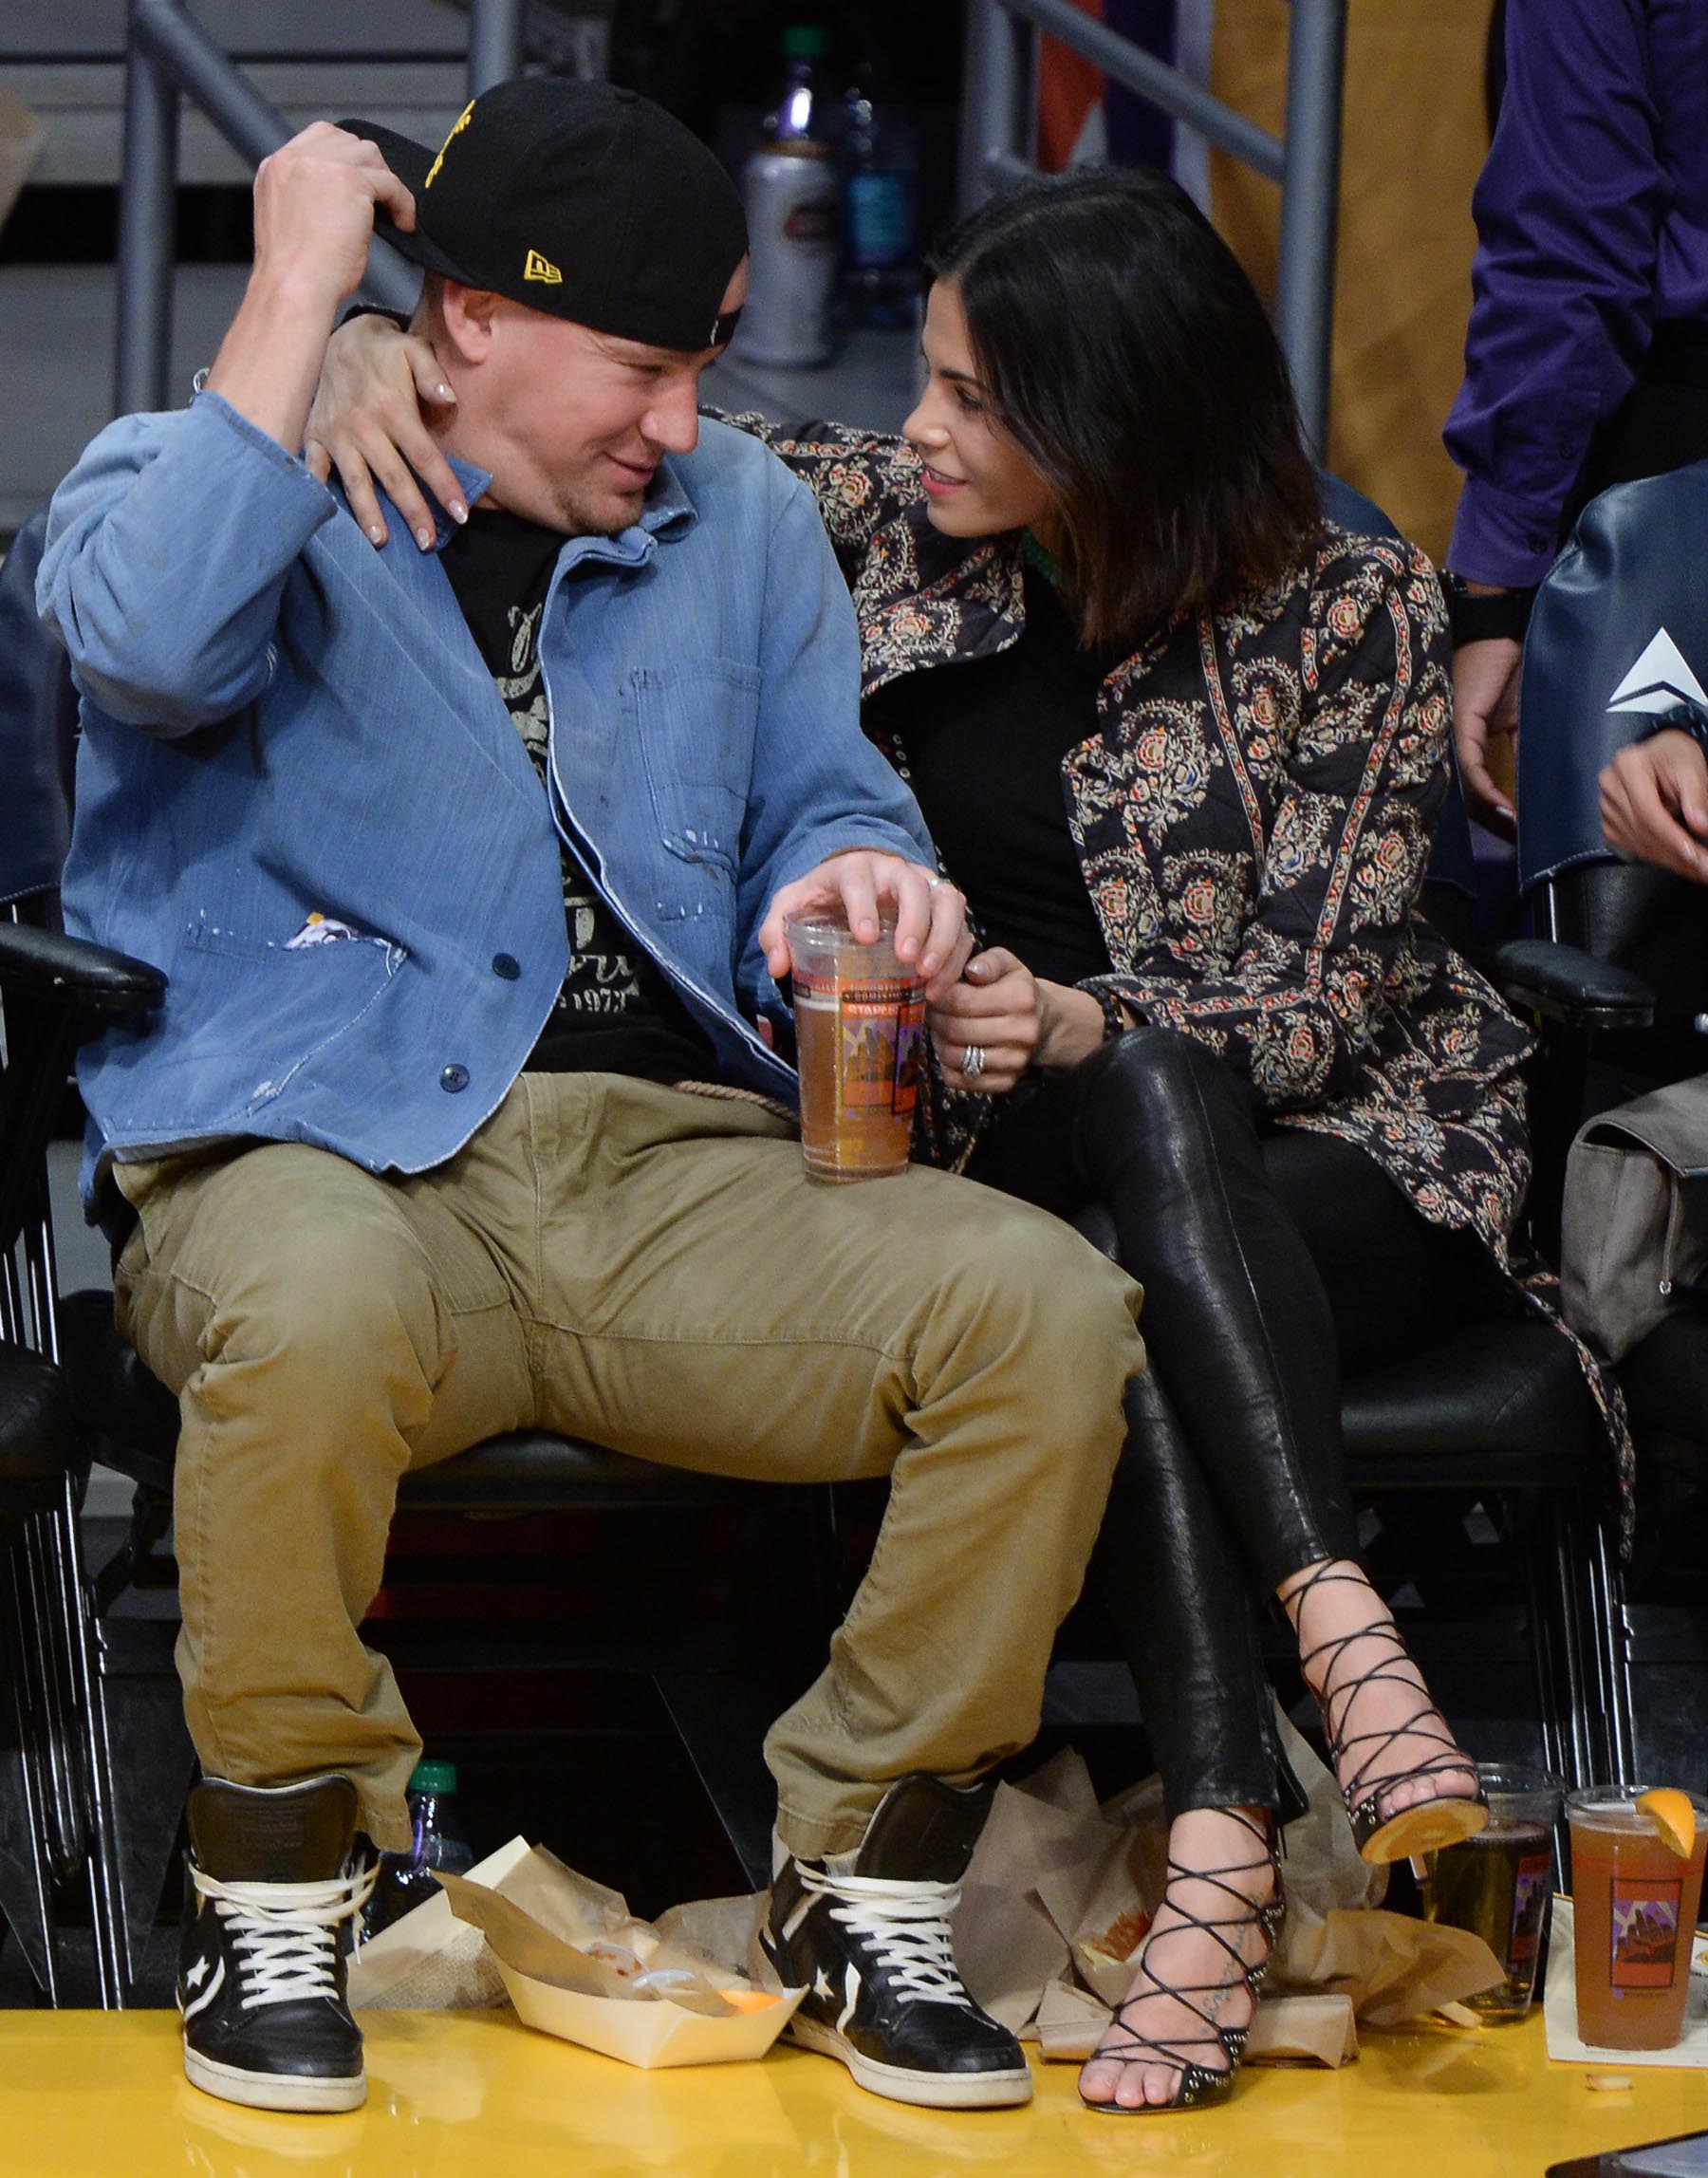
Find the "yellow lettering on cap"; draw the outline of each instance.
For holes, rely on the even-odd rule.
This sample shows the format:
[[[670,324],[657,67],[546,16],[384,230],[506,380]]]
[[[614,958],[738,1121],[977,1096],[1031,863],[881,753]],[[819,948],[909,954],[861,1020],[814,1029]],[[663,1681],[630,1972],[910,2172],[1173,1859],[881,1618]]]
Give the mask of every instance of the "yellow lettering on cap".
[[[429,188],[440,171],[446,152],[451,142],[467,125],[473,109],[474,102],[471,101],[448,134],[427,175],[423,188]]]
[[[536,251],[530,249],[527,256],[524,274],[524,282],[538,282],[546,284],[562,284],[563,274],[557,267]]]

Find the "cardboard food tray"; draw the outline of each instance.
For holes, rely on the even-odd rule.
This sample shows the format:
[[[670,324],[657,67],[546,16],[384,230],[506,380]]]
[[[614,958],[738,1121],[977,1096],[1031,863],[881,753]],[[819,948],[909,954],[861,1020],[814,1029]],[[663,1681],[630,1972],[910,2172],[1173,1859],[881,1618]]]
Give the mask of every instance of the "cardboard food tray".
[[[456,1923],[481,1931],[489,1960],[525,2024],[643,2069],[759,2059],[770,2049],[806,1992],[755,1987],[738,1956],[751,1933],[756,1901],[742,1899],[675,1908],[657,1926],[633,1920],[622,1896],[566,1867],[548,1851],[517,1843],[512,1858],[492,1884],[440,1872],[446,1906]]]
[[[643,2069],[759,2059],[768,2053],[800,2002],[804,1988],[787,1992],[766,2009],[715,2020],[686,2012],[667,2000],[640,2002],[589,1996],[531,1979],[497,1959],[498,1969],[517,2014],[528,2025]]]

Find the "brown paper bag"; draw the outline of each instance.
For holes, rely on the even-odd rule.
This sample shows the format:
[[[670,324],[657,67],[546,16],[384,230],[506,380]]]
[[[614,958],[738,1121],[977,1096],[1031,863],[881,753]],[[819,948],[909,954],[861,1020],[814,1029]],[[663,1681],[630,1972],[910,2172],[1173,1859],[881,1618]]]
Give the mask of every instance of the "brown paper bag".
[[[1290,1907],[1289,1920],[1294,1927],[1287,1950],[1287,1972],[1277,1978],[1286,1987],[1338,1990],[1352,2000],[1359,2021],[1369,2026],[1393,2027],[1502,1983],[1505,1971],[1485,1941],[1471,1932],[1378,1910],[1332,1910],[1324,1917]]]

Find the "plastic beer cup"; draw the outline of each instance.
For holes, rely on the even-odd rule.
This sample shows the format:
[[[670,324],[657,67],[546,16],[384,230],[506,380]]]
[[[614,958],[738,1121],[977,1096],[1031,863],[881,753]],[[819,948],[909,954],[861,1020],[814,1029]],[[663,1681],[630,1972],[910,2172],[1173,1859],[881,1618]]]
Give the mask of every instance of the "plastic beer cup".
[[[1464,2000],[1486,2022],[1515,2023],[1527,2017],[1532,1998],[1545,1916],[1551,1892],[1552,1828],[1560,1814],[1563,1781],[1548,1772],[1504,1764],[1477,1764],[1477,1774],[1489,1802],[1490,1819],[1484,1832],[1429,1855],[1424,1889],[1425,1917],[1432,1922],[1467,1929],[1483,1937],[1505,1969],[1504,1982]]]
[[[1693,1938],[1700,1898],[1708,1834],[1708,1802],[1690,1795],[1699,1826],[1689,1859],[1674,1852],[1633,1803],[1643,1787],[1615,1786],[1572,1793],[1567,1801],[1571,1845],[1578,2035],[1589,2046],[1613,2049],[1665,2049],[1681,2038]]]
[[[894,919],[884,919],[875,943],[860,943],[838,916],[816,914],[786,920],[794,998],[804,1159],[810,1175],[839,1182],[891,1175],[906,1169],[918,1096],[925,1016],[923,981],[894,955]]]

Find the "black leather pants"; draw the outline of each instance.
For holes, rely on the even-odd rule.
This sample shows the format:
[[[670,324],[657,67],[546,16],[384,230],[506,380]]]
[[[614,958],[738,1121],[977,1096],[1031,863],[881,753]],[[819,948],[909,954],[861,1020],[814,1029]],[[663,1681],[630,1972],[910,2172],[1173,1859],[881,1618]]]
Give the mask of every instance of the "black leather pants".
[[[1073,1218],[1088,1231],[1103,1218],[1113,1254],[1142,1285],[1149,1369],[1128,1388],[1129,1435],[1086,1590],[1118,1636],[1133,1672],[1172,1814],[1188,1807],[1275,1802],[1271,1705],[1254,1639],[1256,1600],[1310,1562],[1356,1554],[1356,1533],[1344,1483],[1337,1312],[1312,1251],[1271,1168],[1276,1163],[1288,1189],[1346,1201],[1360,1273],[1344,1282],[1348,1308],[1370,1309],[1368,1260],[1379,1262],[1397,1308],[1418,1296],[1422,1316],[1439,1318],[1461,1258],[1357,1148],[1293,1130],[1266,1145],[1249,1090],[1208,1049],[1170,1030],[1142,1027],[1044,1083],[1002,1113],[971,1169],[975,1177]],[[1311,1217],[1329,1253],[1346,1220]]]

